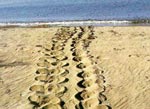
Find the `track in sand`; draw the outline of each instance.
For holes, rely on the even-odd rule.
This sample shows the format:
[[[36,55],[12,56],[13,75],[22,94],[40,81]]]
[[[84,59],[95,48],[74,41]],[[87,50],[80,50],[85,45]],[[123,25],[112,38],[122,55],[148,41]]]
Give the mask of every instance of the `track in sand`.
[[[104,85],[105,79],[101,73],[101,70],[96,67],[95,63],[91,58],[91,57],[88,53],[87,49],[91,41],[95,39],[96,37],[95,35],[94,37],[93,27],[74,27],[66,28],[68,27],[58,28],[57,32],[50,42],[43,47],[42,48],[43,57],[39,57],[39,61],[37,64],[38,68],[36,71],[35,84],[31,86],[29,90],[32,92],[30,96],[28,98],[34,109],[110,109],[110,106],[106,103],[107,99],[105,95],[103,95],[104,90],[105,92],[105,87]]]

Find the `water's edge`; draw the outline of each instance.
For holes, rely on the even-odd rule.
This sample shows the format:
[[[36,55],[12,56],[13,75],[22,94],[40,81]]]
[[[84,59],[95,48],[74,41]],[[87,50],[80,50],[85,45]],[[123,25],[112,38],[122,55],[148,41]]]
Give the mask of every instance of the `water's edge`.
[[[92,21],[88,20],[90,21],[66,21],[50,22],[12,22],[0,23],[0,27],[44,27],[59,26],[150,26],[150,20],[138,20],[126,21],[128,20],[118,21],[113,20],[111,21]]]

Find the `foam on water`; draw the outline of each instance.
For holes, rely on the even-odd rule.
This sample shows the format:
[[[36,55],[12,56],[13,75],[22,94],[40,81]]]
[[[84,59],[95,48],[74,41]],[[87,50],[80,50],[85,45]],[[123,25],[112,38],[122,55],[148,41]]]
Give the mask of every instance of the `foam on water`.
[[[16,26],[23,27],[30,27],[34,26],[32,27],[37,26],[113,26],[124,25],[128,25],[132,22],[130,21],[66,21],[64,22],[40,22],[24,23],[0,23],[0,27],[7,27],[11,26],[9,27],[13,26],[18,27]]]

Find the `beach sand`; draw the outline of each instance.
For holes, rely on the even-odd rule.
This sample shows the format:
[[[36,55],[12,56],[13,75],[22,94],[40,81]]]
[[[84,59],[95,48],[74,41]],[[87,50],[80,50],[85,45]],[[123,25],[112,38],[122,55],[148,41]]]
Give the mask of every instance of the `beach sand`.
[[[0,28],[0,109],[33,109],[31,108],[40,109],[40,108],[47,109],[112,109],[150,109],[150,67],[150,27],[139,26],[135,27],[61,27],[39,28]]]

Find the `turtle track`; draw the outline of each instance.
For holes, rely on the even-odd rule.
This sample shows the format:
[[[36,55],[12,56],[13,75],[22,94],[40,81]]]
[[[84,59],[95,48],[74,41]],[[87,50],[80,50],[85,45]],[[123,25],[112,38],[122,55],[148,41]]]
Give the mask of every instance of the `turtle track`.
[[[30,87],[31,94],[28,98],[30,102],[33,106],[33,109],[109,109],[111,108],[104,103],[107,99],[105,95],[102,93],[106,90],[103,84],[105,82],[104,79],[103,75],[101,75],[99,70],[96,66],[91,58],[91,55],[88,54],[88,50],[87,49],[93,39],[95,39],[93,27],[83,27],[85,28],[79,27],[64,27],[58,29],[55,35],[52,39],[52,41],[47,44],[43,47],[43,57],[39,58],[39,62],[37,64],[38,69],[35,73],[35,84]]]
[[[82,88],[83,89],[74,96],[79,100],[79,103],[76,108],[79,109],[106,109],[110,108],[102,102],[106,100],[106,97],[103,95],[102,97],[102,92],[104,92],[104,88],[105,89],[103,85],[104,80],[101,78],[102,79],[97,78],[96,70],[97,72],[97,70],[93,64],[92,60],[91,60],[89,55],[88,54],[87,48],[91,42],[91,40],[95,39],[95,37],[93,33],[93,28],[91,27],[84,28],[80,27],[81,31],[81,33],[77,35],[79,36],[75,38],[73,38],[72,45],[70,45],[74,48],[70,49],[73,51],[72,55],[74,56],[73,59],[73,61],[77,62],[76,68],[80,69],[80,71],[77,75],[78,77],[82,79],[82,80],[77,83],[78,87]]]
[[[65,68],[69,66],[69,64],[67,61],[68,57],[66,56],[65,55],[63,49],[64,51],[65,44],[67,41],[73,34],[70,30],[69,32],[69,28],[60,28],[52,39],[52,44],[45,47],[43,47],[43,54],[44,56],[39,59],[39,63],[37,63],[38,68],[36,72],[34,73],[36,74],[35,81],[35,85],[33,85],[28,89],[33,93],[28,98],[30,102],[31,103],[33,104],[33,108],[46,109],[44,108],[51,109],[61,109],[63,104],[64,104],[64,101],[61,100],[61,98],[68,89],[62,84],[64,84],[69,81],[69,80],[70,79],[65,76],[70,73],[70,72]]]

